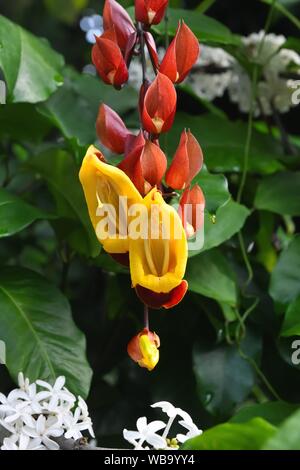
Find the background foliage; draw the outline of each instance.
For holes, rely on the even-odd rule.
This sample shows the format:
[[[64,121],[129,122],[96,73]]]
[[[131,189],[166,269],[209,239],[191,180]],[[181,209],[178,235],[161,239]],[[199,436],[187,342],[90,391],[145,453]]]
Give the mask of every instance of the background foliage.
[[[179,110],[174,127],[165,143],[165,149],[171,158],[183,127],[190,128],[202,146],[207,169],[197,177],[207,199],[204,247],[200,253],[191,253],[187,274],[190,291],[184,302],[173,310],[151,313],[152,329],[158,332],[162,341],[160,364],[151,375],[130,362],[126,355],[127,340],[141,328],[142,309],[130,287],[128,274],[101,251],[90,224],[78,176],[79,166],[87,146],[96,140],[95,121],[100,101],[110,105],[132,125],[136,122],[136,91],[129,87],[119,93],[103,84],[97,78],[81,74],[82,67],[90,62],[90,49],[79,27],[79,18],[91,9],[101,12],[101,2],[97,0],[16,0],[1,3],[0,30],[0,68],[8,86],[7,104],[0,106],[0,238],[0,337],[7,345],[7,367],[0,367],[0,390],[9,392],[20,369],[33,380],[39,377],[50,381],[60,374],[66,375],[68,388],[88,398],[97,436],[102,444],[119,445],[123,427],[130,428],[154,401],[167,400],[187,410],[203,429],[211,428],[200,438],[185,444],[189,448],[209,449],[216,448],[300,448],[300,417],[298,409],[300,382],[300,367],[292,364],[292,343],[300,334],[300,245],[299,226],[300,204],[300,167],[299,106],[282,117],[282,123],[294,145],[293,155],[288,155],[281,144],[279,128],[273,127],[273,136],[269,135],[264,122],[254,121],[244,192],[237,194],[247,152],[248,117],[239,113],[225,95],[209,107],[182,87],[179,92]],[[168,34],[174,33],[178,18],[184,18],[202,43],[223,47],[238,57],[240,37],[263,28],[272,2],[268,0],[226,1],[171,0]],[[300,1],[277,0],[270,30],[288,37],[288,42],[300,51],[299,24]],[[164,35],[164,24],[154,28],[158,36]]]

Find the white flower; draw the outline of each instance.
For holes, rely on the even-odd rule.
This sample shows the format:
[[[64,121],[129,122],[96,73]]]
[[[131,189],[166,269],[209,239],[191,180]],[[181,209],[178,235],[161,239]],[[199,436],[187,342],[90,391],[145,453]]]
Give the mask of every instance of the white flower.
[[[86,32],[86,41],[92,44],[96,43],[95,36],[100,36],[103,32],[103,20],[102,16],[94,14],[94,15],[83,17],[80,22],[80,27],[82,31]]]
[[[57,379],[53,387],[47,382],[40,380],[36,380],[36,384],[48,390],[42,392],[43,399],[51,400],[49,402],[44,404],[45,408],[50,412],[56,409],[60,401],[68,403],[72,407],[76,400],[75,396],[69,392],[65,387],[64,389],[65,381],[65,377],[61,376],[57,378]]]
[[[39,439],[32,439],[28,436],[24,434],[20,434],[20,435],[15,434],[10,437],[3,440],[3,444],[1,448],[1,450],[11,451],[11,450],[15,451],[16,450],[46,450],[45,446],[41,444],[41,440]]]
[[[136,450],[142,449],[145,442],[151,445],[155,449],[162,449],[166,447],[166,440],[161,436],[157,432],[162,429],[166,426],[164,422],[160,421],[155,421],[147,423],[147,417],[141,417],[136,421],[137,431],[129,431],[126,429],[124,429],[123,434],[124,438],[129,442],[134,445]]]
[[[36,420],[31,417],[31,420],[27,420],[27,425],[23,429],[23,433],[29,437],[36,439],[40,439],[40,442],[44,444],[47,449],[52,450],[59,450],[59,445],[55,441],[51,440],[51,437],[60,437],[64,432],[56,417],[50,416],[47,418],[41,414]]]
[[[189,415],[189,418],[184,420],[179,421],[179,424],[189,431],[185,435],[181,433],[177,434],[176,438],[178,442],[183,443],[189,439],[196,437],[202,434],[203,431],[198,428],[194,423],[191,417]]]
[[[181,409],[182,408],[177,408],[175,407],[170,403],[166,401],[160,401],[150,406],[153,408],[161,408],[163,412],[167,414],[169,418],[174,418],[178,415],[182,417],[185,420],[191,419],[188,413]]]

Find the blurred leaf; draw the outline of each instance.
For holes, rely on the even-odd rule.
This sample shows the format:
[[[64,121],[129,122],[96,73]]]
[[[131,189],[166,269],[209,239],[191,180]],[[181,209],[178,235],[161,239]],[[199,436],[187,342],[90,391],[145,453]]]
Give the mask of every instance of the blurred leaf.
[[[260,418],[256,418],[248,422],[241,424],[229,423],[221,424],[206,431],[201,436],[191,439],[184,444],[183,449],[186,450],[260,450],[263,446],[267,439],[272,437],[276,433],[276,428],[266,421]]]
[[[89,0],[64,0],[63,7],[61,1],[61,0],[43,0],[46,6],[51,14],[56,17],[60,20],[68,24],[74,23],[83,9],[84,9],[88,6]]]
[[[27,141],[40,142],[50,130],[51,126],[47,119],[40,115],[37,111],[34,105],[21,103],[17,104],[8,104],[4,106],[0,106],[0,138],[7,137],[14,139]]]
[[[168,31],[169,35],[174,36],[177,29],[179,20],[183,19],[199,40],[202,43],[234,45],[239,45],[240,41],[238,36],[231,33],[227,27],[213,18],[207,16],[196,10],[173,9],[169,7],[168,12]],[[163,21],[158,25],[153,26],[153,30],[159,34],[165,34],[165,26]]]
[[[288,246],[287,249],[282,252],[276,265],[274,270],[271,275],[270,289],[269,291],[272,298],[279,303],[284,304],[294,301],[300,294],[300,284],[299,280],[300,266],[300,236],[295,236],[294,238]]]
[[[0,187],[0,238],[11,236],[21,231],[39,219],[46,219],[49,217],[47,214],[23,201],[21,198],[10,193],[6,190]]]
[[[9,371],[15,381],[20,370],[32,381],[42,379],[53,383],[58,376],[62,375],[66,376],[67,386],[73,393],[86,397],[89,391],[92,372],[86,359],[85,350],[85,340],[83,335],[77,328],[72,319],[69,303],[66,299],[58,290],[39,275],[26,269],[13,267],[15,268],[1,268],[0,273],[0,321],[1,337],[6,344],[6,363]]]
[[[299,335],[300,337],[300,297],[298,297],[295,301],[290,304],[289,305],[285,314],[285,316],[283,324],[281,330],[281,336],[287,337],[292,336]],[[299,276],[298,274],[298,278],[299,280]]]
[[[272,242],[272,237],[274,232],[275,226],[275,218],[273,214],[269,212],[263,211],[258,212],[260,227],[256,237],[257,247],[257,253],[256,257],[258,261],[264,265],[266,269],[270,272],[273,270],[277,260],[277,253],[274,246]]]
[[[255,379],[255,374],[251,365],[241,355],[236,345],[215,345],[205,350],[203,345],[195,346],[193,357],[195,378],[196,377],[198,392],[200,398],[207,411],[215,415],[223,417],[230,414],[236,405],[242,402],[246,399],[254,385]],[[253,359],[260,355],[261,347],[261,342],[260,338],[248,329],[247,334],[241,344],[241,350]],[[214,283],[216,279],[212,278],[211,282]]]
[[[230,194],[228,188],[228,184],[227,180],[224,175],[218,174],[213,174],[209,173],[206,167],[204,166],[200,173],[196,177],[193,181],[193,184],[199,184],[202,189],[205,196],[206,204],[206,208],[210,213],[215,213],[218,208],[228,202],[230,198]]]
[[[215,2],[217,0],[202,0],[200,4],[197,6],[196,10],[201,13],[205,13]]]
[[[53,50],[44,39],[37,38],[27,31],[0,15],[0,67],[3,71],[8,89],[8,103],[25,102],[34,103],[46,100],[62,83],[61,69],[64,63],[62,56]]]
[[[300,172],[280,172],[265,178],[260,181],[257,191],[254,204],[257,209],[265,210],[285,215],[300,215]]]
[[[246,123],[239,121],[232,122],[210,114],[195,116],[179,112],[176,116],[175,122],[170,132],[168,140],[168,153],[170,157],[175,153],[178,143],[180,134],[184,128],[189,128],[201,145],[204,155],[204,161],[210,171],[227,172],[240,172],[243,165],[247,128]],[[249,160],[249,172],[264,174],[270,174],[282,169],[283,165],[277,160],[283,157],[280,144],[274,139],[253,129],[253,135]]]
[[[300,20],[288,10],[289,6],[296,3],[296,1],[294,0],[279,0],[274,3],[274,6],[277,10],[279,12],[287,18],[299,29],[300,29]],[[273,2],[273,0],[260,0],[264,3],[271,5]]]
[[[100,104],[104,101],[116,111],[121,114],[129,109],[134,108],[137,97],[137,92],[128,86],[120,92],[109,86],[102,83],[100,79],[87,74],[81,74],[69,68],[64,71],[65,77],[65,81],[63,87],[56,92],[48,101],[39,107],[39,110],[50,119],[55,126],[59,128],[65,138],[75,142],[76,145],[83,146],[93,144],[96,140],[96,135],[95,124]]]
[[[259,404],[247,405],[241,408],[230,420],[230,422],[235,423],[243,423],[248,421],[254,418],[262,418],[264,419],[273,425],[277,426],[294,412],[298,409],[298,405],[288,403],[281,401],[277,401],[273,402],[268,402]]]
[[[226,204],[220,207],[217,211],[215,216],[213,217],[206,212],[205,215],[204,238],[204,247],[200,250],[189,250],[189,256],[192,257],[202,252],[218,246],[228,240],[242,228],[250,212],[246,207],[237,203],[230,199]]]
[[[72,226],[70,237],[75,242],[77,250],[85,255],[94,257],[98,255],[100,251],[100,244],[97,239],[90,221],[84,196],[81,185],[79,181],[79,169],[70,155],[66,152],[59,150],[52,149],[33,157],[29,160],[29,167],[33,169],[37,174],[45,180],[55,200],[56,204],[57,215],[62,218],[71,220]],[[64,221],[62,229],[66,228]]]
[[[263,448],[265,450],[300,450],[300,410],[298,410],[284,422],[277,431],[266,443]]]
[[[201,254],[189,259],[187,270],[185,276],[189,284],[189,290],[213,299],[235,306],[237,302],[237,292],[235,275],[228,262],[221,252],[215,249]]]

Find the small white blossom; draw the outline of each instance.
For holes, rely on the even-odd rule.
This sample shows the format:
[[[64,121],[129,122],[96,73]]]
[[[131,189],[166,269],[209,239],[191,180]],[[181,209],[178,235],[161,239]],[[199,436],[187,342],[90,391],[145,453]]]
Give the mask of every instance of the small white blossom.
[[[132,444],[134,445],[136,450],[142,449],[145,442],[151,445],[155,449],[162,449],[166,446],[166,442],[157,432],[162,429],[166,426],[164,422],[160,421],[155,421],[147,423],[147,417],[141,417],[136,421],[137,431],[129,431],[124,428],[123,434],[124,438]]]
[[[45,446],[41,444],[41,440],[39,439],[32,439],[28,436],[24,434],[23,434],[18,435],[16,434],[8,438],[5,438],[2,445],[1,450],[11,451],[11,450],[15,451],[16,450],[46,450]]]
[[[96,43],[95,36],[99,36],[102,35],[103,31],[103,20],[102,16],[95,14],[94,15],[83,17],[80,22],[80,29],[86,33],[86,38],[87,42],[92,44]]]

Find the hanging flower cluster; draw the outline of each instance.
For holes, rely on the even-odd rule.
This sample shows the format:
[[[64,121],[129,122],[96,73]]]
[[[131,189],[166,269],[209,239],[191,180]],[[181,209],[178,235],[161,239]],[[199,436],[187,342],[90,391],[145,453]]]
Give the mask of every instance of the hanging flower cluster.
[[[131,358],[142,367],[152,370],[158,362],[159,337],[149,330],[148,309],[170,308],[178,304],[186,293],[188,285],[184,278],[187,261],[187,239],[194,236],[203,226],[203,216],[205,201],[201,188],[197,185],[191,186],[194,178],[202,168],[203,156],[199,143],[189,130],[183,130],[177,150],[169,168],[167,170],[167,158],[159,143],[160,136],[171,129],[176,114],[177,94],[174,85],[184,80],[199,56],[199,42],[183,20],[179,22],[176,34],[160,62],[154,39],[150,31],[152,25],[161,22],[167,8],[168,0],[135,0],[135,25],[122,6],[114,0],[106,0],[103,13],[103,34],[96,37],[92,52],[92,59],[100,77],[106,83],[120,90],[128,80],[130,63],[133,55],[140,57],[143,72],[139,96],[140,131],[137,136],[132,134],[118,114],[104,103],[100,106],[96,127],[98,136],[103,145],[112,152],[124,156],[117,168],[108,164],[101,152],[92,146],[88,150],[81,167],[80,176],[91,220],[98,238],[106,252],[119,262],[129,266],[132,285],[145,307],[145,328],[128,344],[128,352]],[[182,191],[178,212],[169,203],[175,194],[174,190]],[[146,49],[150,58],[154,79],[149,82],[146,58]]]
[[[192,438],[201,435],[202,431],[195,425],[190,415],[180,408],[176,408],[170,403],[166,401],[161,401],[150,406],[153,408],[159,408],[167,415],[168,419],[166,423],[163,421],[159,420],[148,422],[146,417],[139,417],[136,423],[137,430],[131,430],[124,429],[123,434],[124,439],[134,446],[134,450],[147,450],[151,449],[162,450],[175,450],[179,449],[179,445]],[[181,432],[172,437],[170,433],[172,427],[177,417],[181,419],[177,423],[184,428],[185,433]]]
[[[59,445],[53,438],[63,436],[67,439],[79,439],[83,437],[82,432],[87,431],[94,438],[91,418],[89,416],[87,405],[81,397],[77,398],[65,388],[65,377],[59,377],[53,386],[43,380],[38,380],[34,383],[30,384],[29,380],[20,373],[18,379],[19,388],[11,391],[7,397],[0,393],[0,425],[7,430],[10,435],[4,439],[1,450],[59,450]]]

